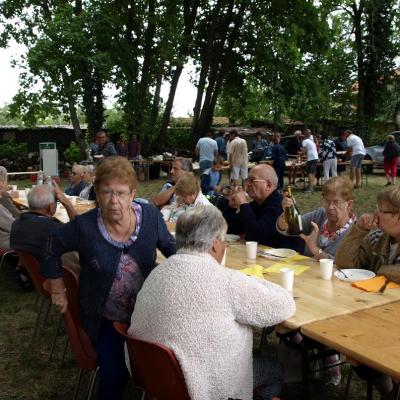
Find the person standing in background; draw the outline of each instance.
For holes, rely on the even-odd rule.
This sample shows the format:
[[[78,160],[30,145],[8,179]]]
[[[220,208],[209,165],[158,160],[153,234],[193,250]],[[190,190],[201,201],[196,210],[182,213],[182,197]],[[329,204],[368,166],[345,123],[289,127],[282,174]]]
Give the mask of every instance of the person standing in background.
[[[302,143],[303,150],[307,155],[306,172],[308,176],[309,187],[305,192],[314,192],[315,176],[316,168],[318,160],[318,154],[316,145],[311,138],[311,132],[308,128],[304,132],[305,139]]]
[[[107,157],[110,156],[117,155],[117,153],[114,144],[111,142],[107,133],[103,131],[99,131],[96,135],[96,141],[97,147],[93,147],[94,156],[97,158]]]
[[[212,133],[213,132],[209,131],[205,133],[204,137],[200,138],[197,144],[195,150],[195,154],[199,157],[200,175],[206,170],[210,168],[214,159],[218,154],[218,146],[216,141],[212,137]]]
[[[126,140],[125,135],[121,134],[118,141],[116,146],[116,150],[118,155],[124,157],[128,158],[128,145]]]
[[[398,161],[398,158],[400,154],[400,147],[396,141],[394,135],[387,135],[386,140],[383,152],[384,160],[384,169],[387,182],[384,186],[395,185],[396,181]]]
[[[141,152],[141,147],[140,143],[136,134],[132,134],[128,143],[128,158],[131,159],[136,159],[140,156]]]
[[[352,132],[349,128],[345,133],[347,141],[348,150],[351,151],[351,156],[350,177],[351,181],[355,184],[355,188],[361,187],[361,174],[362,162],[366,154],[365,148],[362,139],[358,136],[352,133]]]
[[[282,192],[284,185],[284,178],[285,166],[287,155],[287,153],[283,146],[279,143],[281,138],[280,134],[276,134],[272,140],[273,144],[272,149],[272,154],[271,158],[274,162],[273,166],[278,177],[278,191]]]
[[[336,147],[334,142],[324,133],[321,137],[320,155],[323,165],[324,178],[324,182],[328,181],[331,173],[331,177],[337,176],[337,162]]]
[[[338,155],[338,152],[345,152],[348,147],[347,145],[346,136],[344,132],[341,132],[338,138],[334,140],[334,142],[336,149],[338,162],[345,162],[346,160],[346,154]],[[340,173],[346,170],[346,166],[344,165],[338,165],[337,167],[337,171],[338,175],[342,174]]]
[[[290,138],[287,145],[287,151],[289,158],[298,158],[300,153],[302,149],[302,141],[301,136],[302,134],[300,130],[296,130],[293,137]],[[295,182],[297,177],[298,169],[299,169],[298,165],[294,162],[291,166],[288,172],[289,185],[296,186]]]
[[[218,149],[218,153],[221,158],[222,156],[222,160],[224,160],[227,158],[226,145],[225,135],[226,131],[224,129],[220,129],[218,132],[218,136],[216,139]]]
[[[240,178],[242,181],[242,185],[243,185],[248,176],[248,152],[247,145],[246,141],[238,136],[238,132],[234,129],[229,132],[231,140],[229,147],[229,160],[231,171],[230,177],[233,184],[238,186]]]

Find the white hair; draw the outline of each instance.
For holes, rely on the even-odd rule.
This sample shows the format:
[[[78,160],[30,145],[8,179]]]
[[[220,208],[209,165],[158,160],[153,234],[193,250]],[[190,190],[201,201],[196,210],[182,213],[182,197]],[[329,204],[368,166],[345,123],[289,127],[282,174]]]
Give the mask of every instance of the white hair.
[[[185,249],[202,253],[207,253],[212,247],[214,239],[218,238],[222,240],[225,240],[227,225],[222,213],[215,207],[210,205],[200,205],[192,208],[184,213],[178,218],[176,228],[176,239],[177,249]]]
[[[32,210],[42,210],[47,208],[51,204],[55,203],[56,199],[54,188],[50,185],[46,184],[42,184],[35,187],[30,190],[27,197],[28,201],[29,208]]]
[[[0,181],[7,182],[8,179],[7,170],[4,166],[0,166]]]

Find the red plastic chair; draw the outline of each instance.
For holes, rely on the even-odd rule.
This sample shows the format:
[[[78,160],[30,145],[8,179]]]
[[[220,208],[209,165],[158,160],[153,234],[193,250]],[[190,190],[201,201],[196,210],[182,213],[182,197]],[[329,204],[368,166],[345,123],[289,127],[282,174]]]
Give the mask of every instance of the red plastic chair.
[[[167,347],[157,343],[141,340],[127,335],[127,325],[117,322],[113,322],[114,328],[125,338],[131,362],[131,368],[135,384],[145,391],[153,400],[190,400],[183,374],[176,358],[172,350]]]
[[[91,399],[96,379],[98,367],[97,366],[97,357],[90,340],[86,333],[82,328],[79,316],[78,297],[78,276],[72,270],[67,267],[63,266],[63,276],[67,294],[68,302],[68,309],[63,315],[64,326],[68,336],[71,348],[79,368],[79,372],[74,394],[74,399],[78,398],[77,397],[82,376],[84,370],[91,371],[91,377],[90,375],[87,399]]]
[[[15,253],[16,252],[12,249],[6,249],[0,248],[0,255],[1,259],[0,264],[0,268],[1,270],[5,257],[9,254]]]
[[[44,319],[44,323],[46,321],[51,306],[50,297],[49,293],[44,289],[44,284],[46,279],[40,274],[39,269],[39,264],[36,258],[30,254],[26,252],[22,251],[16,251],[21,263],[23,264],[30,276],[35,287],[37,293],[41,299],[38,315],[36,320],[33,335],[35,338],[39,332],[39,328],[43,313],[45,304],[47,303],[47,308]]]

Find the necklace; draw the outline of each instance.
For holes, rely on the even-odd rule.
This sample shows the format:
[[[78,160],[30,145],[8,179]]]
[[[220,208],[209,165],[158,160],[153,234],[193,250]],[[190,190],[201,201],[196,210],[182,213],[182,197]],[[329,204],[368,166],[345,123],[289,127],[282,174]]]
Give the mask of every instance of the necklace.
[[[109,236],[116,241],[124,243],[125,242],[129,239],[131,235],[132,225],[132,211],[130,207],[129,212],[129,223],[128,228],[122,236],[121,239],[114,239],[110,231],[110,225],[104,221],[104,226]],[[107,226],[108,224],[108,228]]]

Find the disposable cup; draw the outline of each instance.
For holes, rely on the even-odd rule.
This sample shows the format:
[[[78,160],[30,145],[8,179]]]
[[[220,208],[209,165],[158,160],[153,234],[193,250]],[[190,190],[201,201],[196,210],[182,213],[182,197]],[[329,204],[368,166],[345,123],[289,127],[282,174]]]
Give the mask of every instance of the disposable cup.
[[[13,191],[17,191],[17,185],[11,185],[11,190]]]
[[[29,193],[30,189],[31,188],[25,188],[25,196],[27,197]]]
[[[294,270],[289,268],[282,268],[281,270],[280,268],[281,281],[282,285],[286,290],[291,291],[293,290],[294,276]]]
[[[252,260],[256,259],[257,255],[257,247],[258,243],[253,241],[250,241],[246,242],[246,257],[248,260]]]
[[[331,259],[321,259],[319,260],[320,264],[320,270],[321,278],[325,280],[331,280],[332,276],[333,266],[333,260]]]
[[[225,249],[223,258],[221,262],[221,265],[224,266],[225,266],[226,258],[226,254],[227,250]]]

